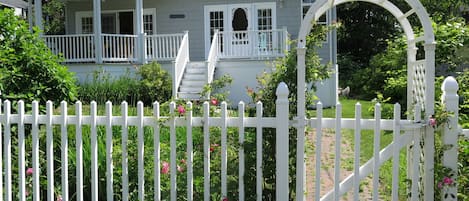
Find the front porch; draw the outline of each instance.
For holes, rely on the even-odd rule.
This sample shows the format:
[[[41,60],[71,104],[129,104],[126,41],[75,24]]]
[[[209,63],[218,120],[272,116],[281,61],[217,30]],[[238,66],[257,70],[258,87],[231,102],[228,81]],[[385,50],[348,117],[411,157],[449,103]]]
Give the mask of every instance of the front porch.
[[[188,54],[181,49],[188,46],[190,35],[189,31],[183,33],[144,35],[140,38],[139,35],[117,34],[99,34],[99,45],[96,45],[96,34],[49,35],[44,35],[43,37],[47,45],[55,54],[63,56],[65,63],[94,63],[98,64],[105,63],[145,63],[155,61],[175,61],[179,54]],[[282,57],[289,48],[288,43],[288,33],[285,28],[276,30],[239,31],[223,32],[219,32],[217,44],[217,54],[219,59],[261,59]],[[142,51],[137,51],[139,44],[143,44]],[[184,37],[188,38],[185,45],[183,41]]]

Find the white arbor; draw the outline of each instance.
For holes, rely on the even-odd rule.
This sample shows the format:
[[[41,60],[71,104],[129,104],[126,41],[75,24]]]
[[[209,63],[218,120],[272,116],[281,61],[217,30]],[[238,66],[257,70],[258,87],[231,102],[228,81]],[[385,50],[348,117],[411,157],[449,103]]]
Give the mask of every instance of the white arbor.
[[[302,22],[298,36],[298,52],[297,56],[298,66],[297,74],[298,92],[298,119],[300,120],[298,128],[298,147],[298,152],[304,151],[305,115],[305,68],[306,36],[309,34],[312,27],[312,22],[316,21],[328,10],[338,5],[349,2],[360,1],[376,4],[390,12],[399,22],[407,38],[407,69],[408,73],[407,86],[407,101],[408,109],[417,104],[421,104],[425,112],[425,119],[434,113],[434,103],[435,45],[436,45],[431,21],[428,14],[422,5],[419,0],[407,0],[410,9],[404,12],[390,1],[386,0],[317,0],[308,11]],[[424,171],[425,177],[424,182],[424,200],[433,200],[433,189],[434,184],[433,171],[434,139],[433,135],[434,131],[432,127],[427,127],[425,139],[425,160]],[[298,157],[297,174],[297,200],[303,200],[304,185],[304,181],[299,178],[304,178],[304,161]],[[413,31],[413,26],[407,17],[416,14],[424,31],[423,36],[416,36]],[[417,60],[417,43],[424,42],[425,59]]]

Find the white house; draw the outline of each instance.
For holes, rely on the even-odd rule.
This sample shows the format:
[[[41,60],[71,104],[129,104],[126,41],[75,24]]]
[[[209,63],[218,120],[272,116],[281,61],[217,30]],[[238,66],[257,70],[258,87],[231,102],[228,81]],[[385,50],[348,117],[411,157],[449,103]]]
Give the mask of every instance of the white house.
[[[66,35],[44,35],[44,39],[53,52],[64,55],[66,65],[77,74],[81,81],[85,80],[89,73],[100,68],[117,75],[134,66],[153,61],[161,63],[173,76],[173,95],[177,98],[196,99],[203,85],[224,74],[230,74],[234,80],[230,90],[230,99],[235,103],[241,100],[249,102],[245,87],[256,88],[256,76],[264,71],[270,71],[272,67],[271,62],[285,53],[289,48],[288,41],[297,37],[302,17],[315,0],[194,0],[190,1],[184,0],[63,0],[66,5]],[[318,83],[318,95],[326,105],[336,104],[337,75],[331,79]],[[331,32],[320,53],[324,62],[336,63],[336,36]],[[320,23],[328,23],[335,14],[329,11]],[[41,26],[42,22],[39,11],[36,15],[36,25]],[[35,0],[36,10],[41,10],[40,0]]]

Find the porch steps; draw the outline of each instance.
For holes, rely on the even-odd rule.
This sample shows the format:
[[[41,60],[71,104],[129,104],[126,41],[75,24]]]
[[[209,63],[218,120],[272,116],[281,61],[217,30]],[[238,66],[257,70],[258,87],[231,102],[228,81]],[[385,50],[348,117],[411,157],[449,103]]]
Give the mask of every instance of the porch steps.
[[[197,100],[201,99],[200,93],[201,93],[204,86],[207,83],[206,78],[206,62],[202,61],[203,62],[191,62],[187,64],[178,92],[178,98],[182,99],[191,100]]]

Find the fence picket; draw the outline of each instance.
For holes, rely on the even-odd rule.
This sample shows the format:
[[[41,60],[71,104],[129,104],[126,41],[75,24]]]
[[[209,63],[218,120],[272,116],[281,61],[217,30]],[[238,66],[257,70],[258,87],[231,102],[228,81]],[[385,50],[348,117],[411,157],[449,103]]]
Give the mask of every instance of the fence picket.
[[[31,128],[32,136],[32,160],[33,176],[32,174],[33,180],[33,190],[32,194],[33,198],[33,201],[37,201],[41,200],[39,190],[40,192],[39,173],[40,175],[39,158],[39,132],[38,123],[39,109],[38,102],[33,100],[32,105],[32,114],[33,116]],[[4,186],[2,185],[0,184],[0,186]]]
[[[161,199],[160,178],[160,161],[161,163],[160,154],[160,126],[159,122],[160,118],[160,106],[159,102],[154,102],[153,105],[153,115],[155,119],[155,123],[153,128],[154,132],[154,184],[154,200],[159,200]]]
[[[221,191],[222,197],[228,196],[227,195],[227,103],[223,101],[221,104],[221,116],[222,120],[221,131],[221,187],[222,193]]]
[[[97,103],[94,101],[92,101],[90,106],[91,124],[91,175],[92,197],[92,201],[98,201],[98,178],[99,180],[98,173],[98,161],[97,132]]]
[[[106,173],[107,201],[113,201],[114,192],[113,191],[113,164],[112,151],[113,147],[112,136],[112,104],[109,100],[105,103],[106,121]]]
[[[360,164],[361,142],[361,123],[362,113],[361,108],[362,108],[360,103],[355,104],[355,128],[354,139],[355,137],[354,144],[354,176],[355,174],[354,181],[354,194],[353,192],[354,197],[353,199],[354,201],[358,201],[359,200],[360,182],[359,172]]]
[[[48,201],[54,201],[54,187],[54,168],[53,141],[53,132],[52,128],[53,128],[52,122],[53,114],[53,104],[51,101],[47,101],[46,106],[46,128],[47,140],[46,144],[47,164],[47,197]]]
[[[289,163],[288,165],[289,157],[289,124],[285,123],[289,121],[289,102],[288,97],[289,91],[287,85],[282,81],[278,86],[276,92],[277,97],[276,104],[276,144],[276,200],[288,200],[289,196],[289,185],[287,181],[289,180]]]
[[[61,166],[62,174],[61,178],[62,180],[62,200],[64,201],[68,201],[68,170],[68,142],[67,121],[67,102],[63,101],[61,103],[61,152],[61,156],[62,168]]]
[[[397,201],[399,199],[398,194],[399,186],[398,188],[399,180],[399,170],[400,154],[400,150],[396,143],[393,146],[393,156],[392,177],[392,193],[391,197],[393,201]],[[393,142],[398,142],[400,137],[400,124],[399,126],[401,108],[399,104],[397,102],[394,106],[394,121],[393,138]]]
[[[128,150],[127,146],[128,140],[128,103],[124,101],[124,102],[121,103],[121,107],[122,131],[122,140],[121,144],[122,148],[122,183],[123,181],[122,190],[122,200],[125,201],[129,201],[129,188],[128,167]]]
[[[316,106],[316,114],[317,118],[315,128],[316,126],[316,151],[315,149],[316,155],[316,163],[315,167],[316,167],[315,172],[316,176],[315,185],[315,200],[318,201],[320,200],[321,179],[321,174],[320,176],[321,168],[321,162],[322,142],[322,124],[323,108],[323,104],[319,101]],[[314,128],[314,125],[310,126]]]
[[[25,132],[24,119],[25,111],[24,106],[24,102],[20,100],[18,103],[19,122],[18,123],[18,147],[19,151],[18,160],[19,184],[19,200],[24,201],[26,200],[26,196],[25,194],[26,190],[26,186],[25,179],[26,181],[25,173],[26,169],[25,158]]]
[[[139,101],[137,104],[137,128],[138,148],[138,153],[137,157],[138,163],[138,197],[139,201],[144,201],[144,171],[144,147],[143,116],[144,116],[143,109],[143,103]]]
[[[188,109],[187,120],[187,158],[186,162],[187,174],[187,199],[188,201],[192,201],[193,197],[193,150],[192,127],[192,114],[193,116],[192,107],[193,109],[192,104],[193,103],[189,102],[187,104]]]
[[[341,126],[342,110],[342,106],[339,102],[336,106],[336,114],[335,137],[336,135],[335,142],[335,150],[334,171],[334,200],[338,201],[339,199],[340,201],[340,173],[341,147]]]
[[[261,201],[262,199],[262,186],[263,182],[262,165],[263,139],[262,128],[262,123],[261,125],[263,114],[263,106],[262,102],[258,101],[256,105],[256,119],[258,123],[257,122],[256,133],[256,163],[256,187],[257,201]]]
[[[203,109],[204,117],[203,116],[204,122],[203,130],[204,136],[204,165],[204,201],[209,201],[210,199],[210,146],[209,119],[209,103],[204,101],[203,105]]]
[[[176,156],[176,151],[177,147],[176,142],[177,138],[176,133],[176,120],[175,116],[176,116],[175,112],[176,106],[175,102],[171,102],[170,105],[170,112],[171,118],[169,124],[170,122],[170,172],[171,192],[171,201],[176,201],[177,197],[177,184],[176,186],[177,181]]]
[[[381,149],[380,148],[380,142],[381,130],[380,126],[381,120],[380,122],[381,116],[381,106],[378,102],[375,106],[375,110],[374,114],[375,118],[374,139],[373,145],[374,143],[374,151],[373,158],[374,156],[373,177],[373,200],[376,201],[379,199],[379,177],[380,159],[380,155],[379,153]]]
[[[82,104],[79,100],[75,105],[76,123],[76,128],[75,126],[76,132],[76,174],[77,182],[76,180],[77,201],[83,201],[84,197],[83,196],[83,149],[82,128]]]
[[[244,201],[245,197],[244,180],[245,163],[244,148],[244,140],[245,136],[244,130],[245,110],[245,106],[244,102],[240,102],[238,105],[239,125],[239,146],[240,144],[239,153],[239,184],[238,182],[239,188],[239,199],[240,201]]]
[[[412,163],[411,188],[411,200],[414,201],[418,201],[419,199],[419,191],[420,163],[419,164],[421,151],[420,140],[420,133],[421,131],[417,129],[412,130],[413,138],[413,142]],[[414,117],[416,122],[420,122],[421,120],[421,107],[418,103],[415,107],[415,117]]]
[[[0,171],[4,172],[3,167],[3,156],[4,158],[3,152],[4,154],[3,147],[3,142],[4,140],[2,139],[4,135],[2,127],[3,125],[1,124],[5,121],[4,120],[0,118],[0,122],[3,122],[1,123],[0,124]],[[3,201],[4,199],[4,190],[3,175],[0,175],[0,186],[2,186],[2,188],[0,188],[0,201]],[[2,107],[3,107],[1,99],[0,100],[0,115],[3,115],[2,111]],[[36,200],[35,200],[33,201],[38,201]],[[5,176],[6,178],[6,175]]]

